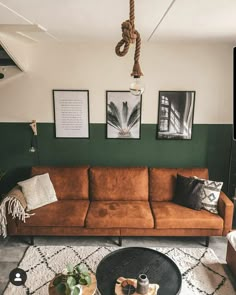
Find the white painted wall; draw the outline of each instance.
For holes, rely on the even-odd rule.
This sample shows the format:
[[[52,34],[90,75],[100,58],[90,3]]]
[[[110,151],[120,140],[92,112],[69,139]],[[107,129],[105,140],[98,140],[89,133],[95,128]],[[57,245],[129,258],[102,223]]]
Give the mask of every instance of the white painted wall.
[[[52,89],[90,89],[90,123],[105,123],[105,90],[127,90],[131,80],[129,76],[133,65],[133,47],[127,56],[121,58],[116,56],[114,50],[115,44],[74,44],[50,43],[34,45],[29,53],[32,58],[29,71],[8,83],[0,83],[0,122],[26,122],[35,119],[39,122],[53,122],[53,108]],[[196,90],[196,97],[194,119],[195,124],[221,124],[232,123],[232,107],[233,103],[232,84],[232,49],[231,45],[195,43],[190,44],[164,43],[151,44],[147,43],[142,45],[141,58],[141,65],[144,75],[143,79],[147,88],[143,96],[142,123],[157,123],[158,90]]]

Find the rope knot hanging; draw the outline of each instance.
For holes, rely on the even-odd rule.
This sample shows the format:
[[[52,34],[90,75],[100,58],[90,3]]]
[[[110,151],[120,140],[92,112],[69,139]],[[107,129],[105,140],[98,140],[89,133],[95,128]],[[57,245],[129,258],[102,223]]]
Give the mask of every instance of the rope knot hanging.
[[[122,40],[118,42],[118,43],[115,49],[116,54],[121,57],[126,55],[129,49],[130,44],[135,43],[136,43],[134,59],[134,64],[132,74],[130,75],[138,78],[143,75],[139,62],[140,53],[141,45],[141,38],[139,33],[135,28],[134,21],[135,17],[134,12],[134,0],[130,0],[130,18],[124,22],[123,22],[121,27],[122,31]],[[122,48],[123,45],[123,50]]]

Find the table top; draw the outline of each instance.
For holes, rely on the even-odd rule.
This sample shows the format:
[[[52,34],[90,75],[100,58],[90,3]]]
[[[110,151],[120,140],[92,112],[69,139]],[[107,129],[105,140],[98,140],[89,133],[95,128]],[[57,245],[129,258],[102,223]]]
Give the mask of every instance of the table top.
[[[117,278],[121,277],[136,278],[142,273],[146,274],[151,284],[158,284],[160,287],[158,291],[158,295],[174,295],[179,294],[181,288],[182,278],[180,271],[174,262],[164,254],[152,249],[137,247],[128,247],[119,249],[111,253],[102,259],[97,268],[96,274],[97,282],[97,287],[101,294],[106,295],[110,295],[114,294],[115,286]]]

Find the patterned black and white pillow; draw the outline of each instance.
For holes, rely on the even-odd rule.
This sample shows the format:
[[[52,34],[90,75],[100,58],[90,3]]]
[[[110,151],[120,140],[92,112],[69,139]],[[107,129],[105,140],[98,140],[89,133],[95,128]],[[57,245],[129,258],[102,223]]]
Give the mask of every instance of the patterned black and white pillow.
[[[202,208],[212,213],[217,214],[218,214],[218,210],[217,207],[220,194],[222,186],[223,186],[223,182],[218,182],[210,180],[202,179],[201,179],[197,177],[193,177],[195,178],[205,182],[202,190],[201,191]]]

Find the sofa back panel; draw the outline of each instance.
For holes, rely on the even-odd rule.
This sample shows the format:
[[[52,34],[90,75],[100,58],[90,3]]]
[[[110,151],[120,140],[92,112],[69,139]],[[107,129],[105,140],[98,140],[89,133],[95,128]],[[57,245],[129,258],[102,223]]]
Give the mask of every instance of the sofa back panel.
[[[150,168],[150,181],[149,179],[150,187],[150,200],[155,201],[170,201],[173,199],[174,195],[176,180],[177,173],[187,177],[194,176],[205,179],[208,179],[208,169],[206,168]]]
[[[48,172],[56,192],[57,198],[61,200],[66,199],[77,199],[84,200],[89,199],[89,189],[88,176],[88,172],[89,166],[71,167],[54,167],[36,166],[32,167],[31,174],[32,176],[40,174],[47,173]]]
[[[112,201],[116,200],[125,201],[131,200],[136,201],[148,201],[148,169],[145,167],[132,167],[128,168],[118,167],[94,167],[90,169],[90,190],[91,200],[98,201]]]

